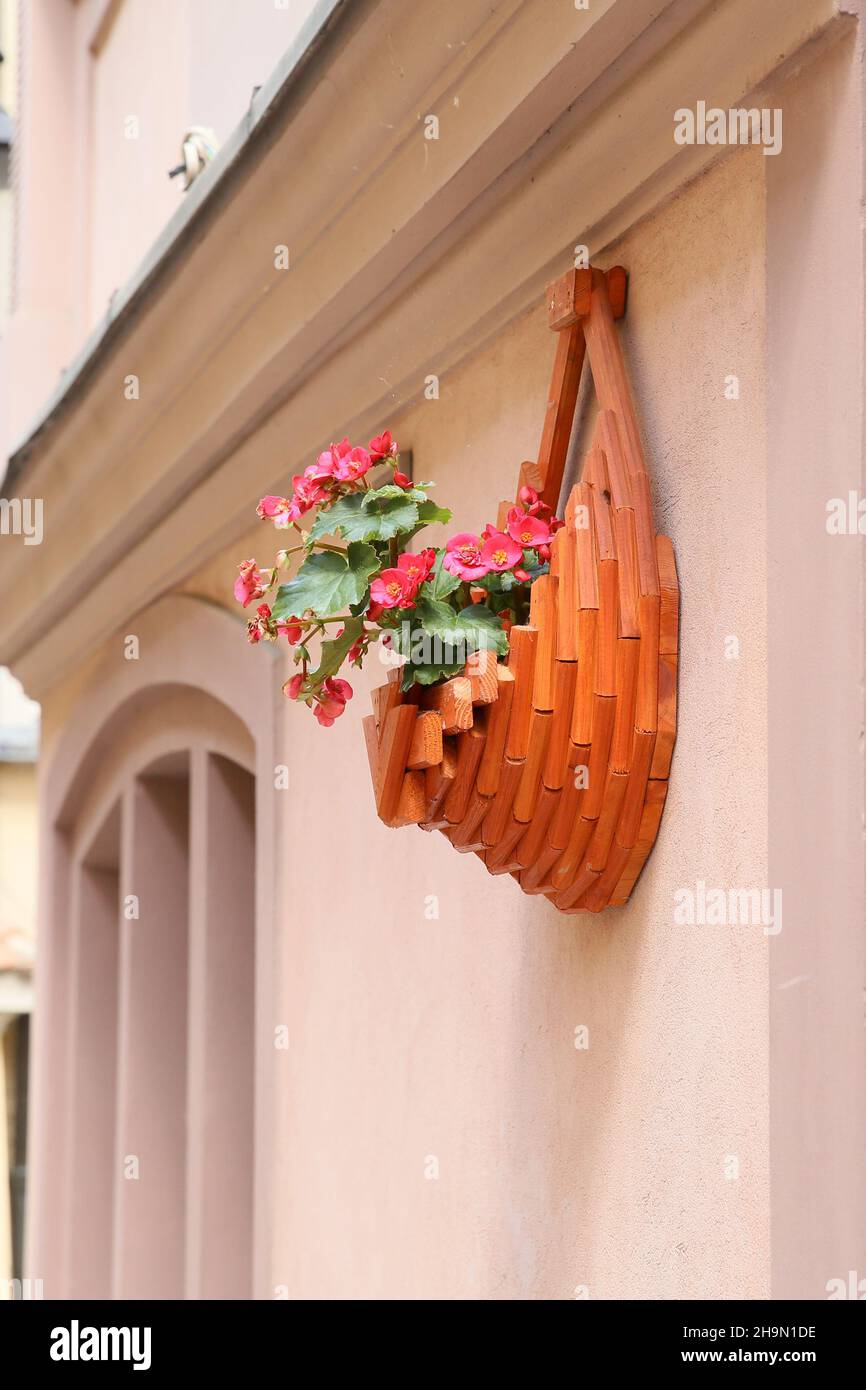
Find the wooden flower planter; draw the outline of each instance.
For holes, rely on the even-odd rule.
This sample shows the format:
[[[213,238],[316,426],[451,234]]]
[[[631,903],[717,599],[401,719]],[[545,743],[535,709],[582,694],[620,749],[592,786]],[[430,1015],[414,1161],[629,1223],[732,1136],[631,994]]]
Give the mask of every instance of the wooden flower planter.
[[[398,669],[373,695],[374,714],[363,721],[379,817],[390,826],[413,824],[444,833],[458,852],[475,852],[491,874],[511,873],[526,893],[546,895],[562,912],[597,912],[626,902],[656,840],[664,805],[676,732],[679,591],[672,542],[655,532],[646,461],[614,320],[625,312],[626,272],[619,266],[607,271],[573,270],[551,285],[547,295],[550,327],[557,333],[557,350],[538,463],[523,463],[517,486],[531,485],[552,508],[557,508],[584,358],[588,354],[599,410],[581,478],[568,499],[564,526],[553,539],[550,571],[532,585],[529,625],[512,627],[506,663],[480,652],[463,674],[437,686],[400,691]],[[500,506],[500,527],[511,504]]]

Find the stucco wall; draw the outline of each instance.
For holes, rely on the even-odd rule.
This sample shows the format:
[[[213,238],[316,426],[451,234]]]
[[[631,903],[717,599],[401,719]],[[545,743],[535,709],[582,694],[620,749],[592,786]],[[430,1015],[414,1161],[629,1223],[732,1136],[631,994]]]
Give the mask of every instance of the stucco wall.
[[[290,1049],[276,1054],[273,1282],[302,1297],[569,1298],[585,1288],[592,1298],[767,1297],[769,1273],[767,938],[759,927],[681,926],[674,922],[674,893],[683,886],[764,887],[767,880],[765,436],[764,432],[764,162],[759,152],[737,151],[606,251],[604,262],[626,264],[632,280],[623,337],[651,460],[658,525],[674,538],[683,593],[679,736],[660,839],[630,905],[597,918],[564,917],[434,836],[384,829],[375,818],[359,722],[369,687],[384,678],[377,662],[358,681],[349,715],[327,732],[294,706],[282,712],[291,785],[278,809],[285,825],[278,885],[279,1002],[273,1024],[288,1024]],[[388,421],[461,526],[481,526],[511,485],[518,463],[536,452],[554,346],[541,308],[515,322],[498,343],[442,380],[441,397]],[[182,588],[229,605],[232,565],[250,553],[266,563],[273,534],[260,526]],[[44,710],[48,744],[88,678],[89,665],[52,692]],[[739,377],[739,400],[725,399],[725,380]],[[589,1029],[589,1049],[574,1047],[579,1026]]]
[[[708,885],[758,887],[766,884],[765,594],[763,304],[764,209],[762,156],[740,151],[609,250],[631,273],[631,301],[624,336],[652,462],[659,519],[675,538],[683,593],[680,733],[661,838],[631,905],[598,918],[563,917],[433,835],[383,829],[373,816],[357,707],[330,732],[311,727],[303,711],[285,711],[292,781],[283,881],[282,1010],[292,1038],[277,1110],[278,1156],[274,1278],[299,1297],[571,1297],[581,1285],[594,1297],[763,1297],[768,1292],[767,1062],[767,939],[758,927],[675,926],[673,892],[702,878]],[[536,452],[553,346],[540,310],[516,323],[500,343],[445,381],[439,402],[426,402],[395,423],[398,438],[413,447],[417,477],[434,477],[458,524],[478,525],[491,517],[520,460]],[[725,376],[740,378],[740,399],[724,399]],[[740,659],[724,656],[729,633],[740,637]],[[575,1049],[577,1026],[589,1028],[589,1050]]]

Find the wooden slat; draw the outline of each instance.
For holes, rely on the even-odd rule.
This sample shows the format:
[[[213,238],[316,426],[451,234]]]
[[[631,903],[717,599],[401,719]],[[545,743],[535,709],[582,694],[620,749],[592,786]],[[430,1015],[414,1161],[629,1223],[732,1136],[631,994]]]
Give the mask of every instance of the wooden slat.
[[[578,520],[588,519],[589,525],[579,525],[575,528],[577,559],[578,592],[580,610],[597,609],[599,605],[595,541],[595,536],[591,512],[592,489],[586,484],[579,484],[577,489],[578,503],[581,509]]]
[[[627,790],[629,778],[627,773],[617,773],[608,768],[601,809],[595,830],[587,848],[587,864],[595,870],[601,871],[605,867]]]
[[[659,634],[660,608],[658,594],[651,596],[641,596],[639,610],[641,633],[635,709],[635,726],[642,730],[655,733],[658,723]]]
[[[513,811],[516,818],[524,822],[531,820],[541,786],[541,776],[546,756],[552,721],[552,713],[545,711],[533,710],[532,715],[528,748],[523,772],[514,803]]]
[[[618,643],[617,654],[617,704],[609,761],[614,771],[623,772],[628,771],[634,734],[636,694],[641,642],[633,639],[621,638]]]
[[[601,872],[584,863],[577,875],[566,889],[558,893],[554,900],[557,907],[563,911],[573,911],[579,907],[583,897],[597,879],[601,876]]]
[[[557,600],[557,656],[563,661],[576,661],[578,657],[578,621],[579,605],[576,568],[576,538],[573,529],[567,526],[557,532],[553,542],[553,552],[558,559],[557,575],[558,579]]]
[[[473,728],[458,737],[457,775],[444,803],[443,812],[446,819],[451,823],[459,823],[464,817],[470,798],[475,786],[475,778],[484,748],[485,730],[477,723]]]
[[[530,607],[530,623],[538,632],[535,656],[532,699],[533,709],[551,711],[554,706],[556,641],[557,635],[557,590],[558,580],[550,573],[536,579],[531,588]]]
[[[462,853],[476,852],[484,847],[481,825],[490,808],[492,798],[483,796],[475,789],[472,794],[462,821],[454,826],[450,836],[452,844],[457,851]]]
[[[560,793],[541,786],[531,820],[524,835],[520,840],[515,850],[514,859],[523,868],[527,868],[535,863],[547,845],[547,831],[558,803]]]
[[[629,850],[636,843],[645,800],[647,784],[652,763],[657,734],[636,730],[628,785],[619,822],[616,828],[616,839]]]
[[[622,905],[628,898],[643,868],[656,840],[667,793],[667,781],[651,779],[647,785],[647,793],[637,840],[630,852],[626,867],[611,898],[611,905]]]
[[[632,504],[632,493],[628,470],[623,451],[616,415],[612,410],[602,409],[599,414],[599,432],[600,442],[605,454],[611,500],[614,509],[630,508]]]
[[[385,823],[391,823],[396,814],[417,713],[414,705],[402,704],[391,709],[385,719],[380,743],[376,795],[378,814]]]
[[[431,830],[447,823],[441,813],[442,806],[457,775],[457,753],[456,738],[444,738],[443,743],[443,758],[440,764],[426,770],[425,777],[425,789],[427,797],[427,810],[425,820],[422,824],[422,828]]]
[[[500,664],[497,668],[498,697],[489,714],[485,747],[476,781],[477,789],[482,796],[493,796],[498,789],[503,763],[510,716],[515,687],[515,675],[509,668]]]
[[[443,732],[441,715],[436,711],[422,711],[417,714],[406,766],[411,770],[433,767],[442,761],[443,749]]]
[[[379,745],[378,732],[375,717],[372,715],[364,717],[362,724],[371,777],[375,795],[378,777]]]
[[[589,886],[580,901],[580,905],[589,912],[599,912],[606,907],[627,864],[630,852],[614,841],[610,849],[605,869]]]
[[[420,823],[425,819],[427,806],[424,771],[408,771],[404,775],[393,824],[403,826]]]
[[[660,654],[678,656],[679,617],[679,589],[674,552],[671,540],[666,536],[658,535],[656,539],[656,544],[661,600],[660,625]]]
[[[498,695],[498,663],[496,653],[486,649],[482,649],[471,656],[467,662],[464,672],[465,677],[470,680],[472,705],[487,705],[494,702]]]
[[[506,758],[504,762],[498,790],[492,801],[491,807],[482,824],[482,834],[485,845],[493,847],[499,843],[511,818],[513,804],[525,765],[525,759],[513,760]]]
[[[542,500],[555,510],[558,503],[571,433],[585,351],[584,333],[581,323],[575,323],[559,333],[549,394],[538,458],[538,470],[543,482],[539,490]]]
[[[381,735],[385,721],[390,711],[398,705],[404,703],[402,693],[398,684],[389,679],[387,683],[370,691],[374,717],[381,738]]]
[[[639,591],[634,515],[630,509],[624,508],[613,511],[613,523],[618,566],[620,637],[637,637],[639,633],[638,607]]]
[[[587,788],[587,780],[591,750],[589,746],[578,746],[571,743],[569,754],[569,772],[563,786],[559,805],[550,828],[549,839],[551,846],[560,850],[564,849],[568,843],[572,828],[577,815],[582,811]],[[580,780],[582,785],[578,785],[577,773],[579,768],[586,768],[587,772],[581,775]]]
[[[556,661],[555,666],[555,694],[549,742],[541,779],[545,786],[552,789],[559,789],[563,784],[567,775],[570,746],[570,733],[578,668],[576,662]]]
[[[626,373],[620,341],[616,331],[605,278],[602,272],[593,270],[592,278],[591,310],[583,323],[593,380],[600,406],[604,410],[610,409],[616,412],[623,450],[630,477],[646,471],[644,452],[630,385]]]
[[[578,745],[590,744],[595,674],[598,610],[580,610],[578,672],[571,731],[571,741]]]
[[[535,628],[515,625],[510,631],[508,665],[515,677],[515,685],[506,743],[506,757],[513,760],[524,758],[528,747],[529,731],[532,708],[533,678],[538,634]]]
[[[442,684],[424,688],[421,697],[421,704],[426,709],[435,709],[441,714],[444,734],[452,734],[462,732],[472,727],[473,721],[471,682],[465,677],[458,676]]]
[[[591,492],[591,509],[595,535],[596,551],[599,563],[615,560],[616,554],[613,527],[613,518],[610,502],[598,487],[592,487]],[[593,449],[592,454],[604,459],[603,451]]]
[[[546,298],[548,317],[548,326],[551,330],[559,333],[575,324],[590,311],[593,280],[592,268],[580,268],[572,267],[546,288]]]
[[[570,885],[573,881],[580,866],[583,862],[586,849],[597,825],[597,820],[591,820],[581,815],[575,820],[568,843],[551,874],[551,882],[554,888],[558,892]]]
[[[604,695],[616,695],[616,660],[619,629],[618,570],[617,560],[601,560],[598,567],[598,589],[599,599],[596,660],[594,682],[594,693]]]
[[[515,848],[526,829],[526,825],[510,814],[502,835],[497,845],[487,851],[485,861],[488,871],[493,875],[510,873],[520,868],[515,856]]]
[[[666,654],[659,656],[658,720],[658,730],[650,776],[657,779],[663,779],[669,776],[676,735],[677,713],[677,679],[678,657]]]
[[[632,477],[632,491],[634,506],[638,569],[639,589],[641,595],[658,595],[660,591],[656,549],[656,540],[653,522],[653,512],[649,480],[645,472]]]
[[[592,734],[588,767],[588,782],[581,805],[581,815],[594,820],[600,815],[610,756],[611,743],[617,717],[617,700],[611,697],[593,696]]]

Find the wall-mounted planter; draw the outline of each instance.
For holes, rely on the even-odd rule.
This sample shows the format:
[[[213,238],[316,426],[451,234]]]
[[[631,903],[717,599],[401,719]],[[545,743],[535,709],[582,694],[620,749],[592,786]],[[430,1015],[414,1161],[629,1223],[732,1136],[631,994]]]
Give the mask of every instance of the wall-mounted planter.
[[[647,465],[614,321],[625,310],[626,272],[619,266],[607,271],[572,270],[548,290],[549,325],[559,336],[538,464],[523,464],[517,486],[531,485],[554,508],[559,499],[584,357],[588,357],[599,407],[592,442],[552,547],[550,572],[532,586],[529,625],[511,628],[508,660],[500,664],[483,652],[462,675],[440,685],[401,692],[397,675],[373,694],[374,713],[364,724],[379,816],[389,826],[414,824],[444,833],[458,852],[475,852],[492,874],[510,873],[528,894],[545,894],[562,912],[597,911],[626,902],[655,842],[663,810],[676,731],[679,595],[672,541],[655,533]]]

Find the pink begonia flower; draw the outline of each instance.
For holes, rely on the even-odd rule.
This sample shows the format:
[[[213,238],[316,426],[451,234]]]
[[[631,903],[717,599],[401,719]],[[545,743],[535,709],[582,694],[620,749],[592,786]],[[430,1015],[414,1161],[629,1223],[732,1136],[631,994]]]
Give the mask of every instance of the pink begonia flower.
[[[382,571],[371,583],[371,600],[379,610],[396,607],[405,608],[413,606],[417,586],[403,569],[390,568]]]
[[[289,516],[290,520],[297,520],[314,506],[329,499],[329,492],[322,484],[318,476],[307,476],[315,473],[315,465],[311,465],[304,475],[295,475],[292,480],[293,484],[293,496],[291,500]]]
[[[320,454],[314,467],[317,474],[320,478],[331,477],[335,476],[337,464],[342,456],[348,453],[352,450],[347,436],[340,444],[331,444],[330,449]]]
[[[290,499],[281,496],[269,495],[259,501],[256,511],[260,519],[272,519],[277,529],[284,529],[289,526],[292,518],[292,505]]]
[[[405,490],[412,488],[412,480],[404,473],[396,469],[393,475],[394,483]]]
[[[518,495],[518,501],[523,504],[526,508],[531,508],[539,502],[539,496],[536,490],[530,486],[527,485],[520,488]]]
[[[289,645],[296,645],[300,640],[302,632],[302,626],[298,620],[293,617],[287,622],[282,622],[277,625],[277,632],[286,636]]]
[[[480,538],[471,533],[460,533],[446,542],[446,553],[442,565],[450,573],[465,581],[470,581],[482,577],[488,573],[489,567],[482,558]]]
[[[360,447],[356,447],[339,459],[335,467],[335,478],[340,482],[354,481],[363,476],[371,467],[372,461],[368,451]]]
[[[490,571],[502,572],[510,569],[522,559],[522,547],[518,544],[508,535],[488,528],[488,535],[481,552],[482,558]]]
[[[298,673],[291,678],[284,686],[284,691],[289,699],[297,699],[304,679],[302,674]]]
[[[251,559],[238,565],[239,573],[234,583],[234,598],[246,608],[252,602],[262,597],[267,590],[268,584],[266,577],[257,567],[255,559]]]
[[[329,477],[341,482],[354,481],[368,471],[372,462],[370,455],[366,449],[351,446],[347,436],[338,444],[332,444],[330,449],[319,456],[317,464],[306,471],[305,476],[315,476],[318,481]]]
[[[551,533],[549,525],[539,517],[523,512],[519,507],[513,507],[508,514],[507,529],[510,537],[523,548],[532,547],[549,543],[551,539]]]
[[[336,677],[328,677],[325,681],[323,687],[329,695],[339,699],[345,704],[349,699],[353,698],[353,689],[349,682],[344,679]]]
[[[369,440],[369,451],[374,462],[396,454],[397,446],[390,431],[386,430],[381,435]]]
[[[414,583],[416,590],[429,576],[435,563],[436,555],[435,549],[427,548],[418,555],[403,553],[398,558],[398,568],[406,574]]]
[[[332,726],[336,718],[343,714],[347,702],[353,695],[352,687],[347,681],[337,678],[329,677],[324,682],[314,712],[319,723],[325,727]]]

